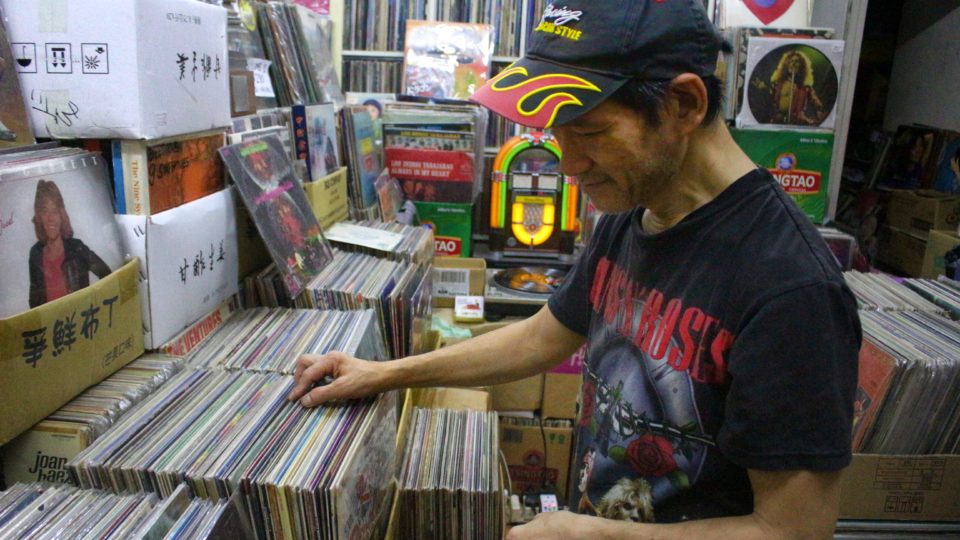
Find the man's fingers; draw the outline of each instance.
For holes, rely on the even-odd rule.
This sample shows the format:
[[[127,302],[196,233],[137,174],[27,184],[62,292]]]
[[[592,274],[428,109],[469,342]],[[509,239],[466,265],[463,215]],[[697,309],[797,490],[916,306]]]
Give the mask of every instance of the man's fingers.
[[[340,398],[339,393],[339,386],[336,380],[327,385],[315,387],[300,398],[300,402],[302,406],[310,408],[320,405],[328,401]]]
[[[334,369],[334,361],[325,355],[320,357],[316,357],[312,364],[300,369],[300,362],[298,361],[299,374],[295,375],[296,384],[287,398],[292,401],[298,399],[302,396],[313,386],[315,382],[322,380],[326,375],[333,375]]]
[[[310,354],[305,354],[298,357],[295,368],[294,375],[294,380],[299,381],[301,375],[305,369],[317,361],[321,356]]]

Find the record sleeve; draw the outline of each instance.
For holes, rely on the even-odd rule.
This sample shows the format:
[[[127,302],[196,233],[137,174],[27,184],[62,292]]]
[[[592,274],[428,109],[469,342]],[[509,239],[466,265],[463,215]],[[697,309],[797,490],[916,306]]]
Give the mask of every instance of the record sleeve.
[[[840,40],[763,38],[758,37],[749,39],[744,87],[745,99],[737,118],[737,127],[770,126],[784,126],[829,129],[834,129],[843,55],[844,42]]]
[[[123,264],[120,236],[115,220],[104,160],[99,154],[82,152],[75,155],[49,159],[38,158],[20,165],[0,166],[0,296],[0,318],[5,318],[69,294],[105,277]]]
[[[960,193],[960,133],[950,132],[944,135],[944,141],[936,167],[933,187],[937,190],[949,193]]]
[[[287,290],[291,297],[296,296],[303,288],[333,257],[332,251],[313,213],[302,187],[293,175],[292,165],[277,137],[272,136],[259,140],[227,146],[219,151],[274,261],[281,273]]]
[[[466,100],[489,78],[492,49],[492,26],[483,24],[476,24],[407,20],[404,60],[404,93],[415,96]]]

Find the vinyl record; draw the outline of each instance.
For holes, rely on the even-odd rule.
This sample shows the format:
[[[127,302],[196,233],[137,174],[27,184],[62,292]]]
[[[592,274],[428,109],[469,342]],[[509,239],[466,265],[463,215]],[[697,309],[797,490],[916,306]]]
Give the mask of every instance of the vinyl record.
[[[553,293],[563,281],[566,276],[566,272],[548,267],[520,267],[500,271],[494,277],[495,283],[501,287],[512,290],[547,295]]]

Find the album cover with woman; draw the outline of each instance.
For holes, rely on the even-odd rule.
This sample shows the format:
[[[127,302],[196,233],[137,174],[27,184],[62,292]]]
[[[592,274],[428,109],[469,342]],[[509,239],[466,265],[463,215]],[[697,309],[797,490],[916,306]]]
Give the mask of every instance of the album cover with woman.
[[[123,264],[120,235],[115,221],[105,162],[99,154],[82,153],[75,155],[34,160],[24,164],[0,168],[0,319],[12,316],[77,291],[105,277]]]

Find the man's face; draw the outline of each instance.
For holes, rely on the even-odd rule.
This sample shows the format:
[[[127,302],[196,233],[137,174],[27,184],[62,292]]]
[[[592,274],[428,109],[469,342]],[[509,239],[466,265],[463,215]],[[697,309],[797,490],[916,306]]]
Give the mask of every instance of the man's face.
[[[672,135],[666,121],[658,127],[651,127],[637,111],[621,104],[607,100],[567,125],[552,129],[562,149],[561,170],[564,174],[577,177],[581,190],[588,195],[595,206],[604,213],[618,213],[628,211],[637,206],[648,206],[662,196],[664,189],[679,170],[682,153],[680,141]]]

